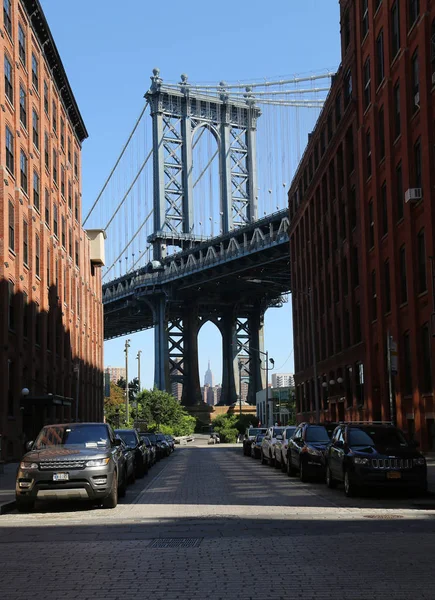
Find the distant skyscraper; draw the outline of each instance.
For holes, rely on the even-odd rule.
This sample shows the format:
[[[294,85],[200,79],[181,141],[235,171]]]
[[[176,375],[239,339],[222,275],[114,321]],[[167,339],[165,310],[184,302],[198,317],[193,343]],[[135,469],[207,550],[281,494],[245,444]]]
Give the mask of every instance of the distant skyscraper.
[[[294,387],[294,375],[289,373],[273,373],[272,376],[272,388],[289,387]]]
[[[204,381],[204,383],[205,387],[207,385],[211,387],[212,389],[214,386],[214,380],[212,372],[210,368],[210,361],[208,361],[208,368],[205,374]]]

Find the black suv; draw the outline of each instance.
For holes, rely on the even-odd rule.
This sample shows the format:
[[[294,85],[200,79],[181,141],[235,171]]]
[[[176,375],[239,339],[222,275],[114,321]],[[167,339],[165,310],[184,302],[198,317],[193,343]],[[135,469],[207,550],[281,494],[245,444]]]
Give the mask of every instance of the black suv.
[[[150,466],[149,452],[143,440],[139,436],[136,430],[132,429],[118,429],[114,431],[124,442],[128,448],[134,452],[135,472],[136,477],[140,478],[147,474]]]
[[[115,508],[119,497],[125,495],[127,483],[127,475],[124,455],[121,446],[121,440],[117,439],[111,427],[103,423],[75,423],[50,425],[43,427],[36,440],[27,444],[29,451],[23,456],[17,472],[16,485],[16,501],[18,510],[23,511],[32,509],[37,499],[81,498],[101,501],[105,508]]]
[[[289,439],[287,453],[287,472],[289,476],[293,476],[298,470],[301,482],[307,482],[311,477],[324,476],[325,470],[324,452],[330,441],[330,436],[326,427],[322,424],[317,424],[303,423],[298,426],[293,436]]]
[[[339,425],[334,432],[331,443],[327,449],[325,456],[326,462],[326,480],[328,487],[333,488],[339,482],[343,481],[346,495],[351,496],[357,494],[359,490],[365,487],[385,486],[399,488],[409,488],[417,492],[425,493],[427,489],[427,474],[425,457],[416,449],[417,443],[408,441],[400,430],[391,424],[350,424]]]

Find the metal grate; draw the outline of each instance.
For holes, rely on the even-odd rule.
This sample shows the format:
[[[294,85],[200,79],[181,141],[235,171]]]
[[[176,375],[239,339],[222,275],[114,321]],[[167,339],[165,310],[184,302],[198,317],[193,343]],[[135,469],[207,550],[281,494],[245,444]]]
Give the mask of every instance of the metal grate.
[[[390,459],[372,459],[372,464],[373,468],[378,469],[409,469],[413,467],[413,459],[406,459],[392,458]]]
[[[62,460],[54,461],[56,460],[44,461],[40,461],[40,470],[62,470],[64,469],[69,470],[80,469],[84,469],[86,461],[78,460],[69,460]]]
[[[166,549],[167,548],[189,548],[198,547],[201,543],[203,538],[158,538],[153,540],[149,547],[152,548]]]

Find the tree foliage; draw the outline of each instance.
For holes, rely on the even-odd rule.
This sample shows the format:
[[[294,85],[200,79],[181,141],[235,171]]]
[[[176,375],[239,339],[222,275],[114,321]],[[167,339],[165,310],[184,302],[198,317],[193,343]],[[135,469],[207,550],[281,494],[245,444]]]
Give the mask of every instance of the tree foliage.
[[[196,423],[196,419],[187,413],[175,397],[166,392],[156,389],[152,390],[143,390],[137,397],[137,409],[135,412],[135,420],[145,423],[147,428],[152,431],[159,431],[176,436],[189,435],[194,431]]]

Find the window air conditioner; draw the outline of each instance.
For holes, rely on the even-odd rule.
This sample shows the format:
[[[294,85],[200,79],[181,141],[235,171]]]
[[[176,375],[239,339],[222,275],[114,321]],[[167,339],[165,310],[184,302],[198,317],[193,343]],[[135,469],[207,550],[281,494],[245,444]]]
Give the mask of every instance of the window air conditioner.
[[[422,199],[422,189],[420,188],[411,188],[406,191],[405,196],[405,201],[406,203],[411,202],[417,202]]]
[[[420,105],[420,96],[419,92],[417,92],[414,97],[414,104],[419,107]]]

